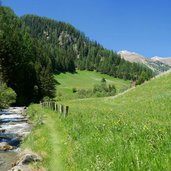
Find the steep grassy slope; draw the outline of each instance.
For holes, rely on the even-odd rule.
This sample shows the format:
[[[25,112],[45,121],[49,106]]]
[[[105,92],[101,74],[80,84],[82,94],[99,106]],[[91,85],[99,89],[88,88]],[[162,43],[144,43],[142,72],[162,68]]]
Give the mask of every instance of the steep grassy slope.
[[[64,101],[60,103],[70,105],[70,112],[68,118],[64,119],[58,119],[57,115],[47,110],[44,112],[41,110],[48,119],[48,123],[41,127],[40,131],[43,127],[47,127],[46,134],[41,131],[39,137],[43,137],[43,142],[53,146],[44,146],[48,148],[43,148],[42,142],[34,134],[34,138],[29,138],[26,144],[37,150],[40,146],[36,146],[35,142],[39,142],[41,147],[41,153],[45,154],[45,161],[47,169],[54,171],[49,165],[51,161],[60,160],[63,156],[65,159],[63,166],[64,170],[72,171],[83,170],[105,171],[122,170],[171,170],[171,87],[171,73],[157,78],[133,89],[117,97],[98,98]],[[61,134],[63,146],[54,143],[58,137],[52,139],[50,137],[54,136],[54,132]],[[52,161],[53,168],[59,165]],[[53,149],[60,147],[61,152]],[[40,108],[35,109],[40,114]],[[55,156],[59,156],[60,157],[55,159]],[[50,127],[49,124],[53,124]]]
[[[80,71],[78,70],[76,74],[68,73],[61,74],[59,75],[55,75],[55,79],[61,84],[57,86],[57,94],[62,96],[62,98],[74,98],[78,97],[73,93],[72,89],[74,88],[79,89],[83,89],[87,90],[89,89],[93,89],[93,86],[97,84],[100,84],[102,78],[105,78],[107,82],[107,84],[113,84],[116,86],[117,92],[119,92],[124,91],[124,90],[129,88],[130,86],[130,81],[127,81],[109,76],[105,74],[101,74],[97,72],[93,71]]]
[[[97,99],[76,100],[64,102],[69,105],[71,110],[70,115],[63,123],[66,127],[70,138],[67,143],[73,144],[73,150],[70,157],[70,162],[71,170],[148,170],[171,170],[171,104],[171,73],[153,80],[128,92],[127,93],[116,98],[105,98]]]

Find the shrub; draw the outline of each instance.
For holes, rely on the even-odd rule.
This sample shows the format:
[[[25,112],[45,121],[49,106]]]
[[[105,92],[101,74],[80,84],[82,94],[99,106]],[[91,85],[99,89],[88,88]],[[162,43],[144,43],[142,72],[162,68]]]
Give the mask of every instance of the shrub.
[[[104,82],[100,82],[102,83],[98,85],[94,85],[93,92],[97,97],[102,96],[112,96],[116,94],[116,89],[114,85],[110,85],[106,86],[108,85]]]
[[[76,93],[77,91],[76,87],[75,89],[74,87],[72,90],[73,93]]]
[[[46,95],[43,99],[43,101],[46,101],[44,102],[49,101],[50,101],[50,98],[47,96]]]
[[[91,97],[93,94],[92,90],[89,90],[81,89],[77,91],[79,99],[80,98],[84,98]]]
[[[7,85],[5,84],[1,84],[0,87],[0,108],[6,108],[10,106],[10,104],[15,103],[16,99],[16,94],[11,88],[7,87]]]
[[[106,83],[106,79],[104,78],[102,78],[101,81],[101,83]]]
[[[88,90],[83,89],[77,90],[78,97],[81,98],[86,98],[94,96],[97,97],[113,96],[116,94],[116,89],[114,85],[106,85],[108,84],[104,81],[100,81],[102,82],[99,84],[94,85],[93,90],[88,89]]]

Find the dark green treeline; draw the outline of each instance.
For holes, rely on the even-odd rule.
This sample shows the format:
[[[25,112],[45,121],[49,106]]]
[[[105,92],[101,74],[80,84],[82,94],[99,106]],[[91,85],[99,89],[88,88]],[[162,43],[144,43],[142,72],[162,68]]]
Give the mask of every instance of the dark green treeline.
[[[33,39],[28,32],[26,27],[24,27],[21,20],[15,15],[11,9],[3,7],[0,7],[0,73],[1,71],[3,81],[16,92],[17,96],[17,104],[23,105],[24,104],[28,104],[31,102],[36,102],[45,96],[53,97],[55,92],[55,82],[53,78],[51,66],[51,62],[46,51],[41,43]]]

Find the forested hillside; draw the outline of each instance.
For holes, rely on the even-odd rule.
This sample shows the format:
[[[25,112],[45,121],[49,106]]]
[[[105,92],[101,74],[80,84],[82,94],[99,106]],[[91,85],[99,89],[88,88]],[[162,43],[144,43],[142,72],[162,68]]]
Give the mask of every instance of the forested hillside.
[[[98,42],[92,41],[88,38],[82,33],[69,24],[62,22],[60,22],[43,17],[36,16],[32,15],[27,15],[22,17],[23,24],[30,28],[30,32],[33,37],[44,43],[45,47],[46,47],[50,57],[53,62],[53,70],[58,72],[65,71],[69,71],[73,72],[76,67],[81,70],[96,70],[102,73],[125,79],[134,79],[141,83],[145,80],[147,80],[152,77],[152,71],[143,65],[128,62],[120,58],[120,55],[104,48]],[[74,68],[74,64],[76,65]]]
[[[91,41],[82,33],[69,24],[52,20],[45,18],[31,15],[27,15],[20,18],[16,16],[10,8],[2,7],[1,5],[0,10],[0,70],[3,82],[5,83],[17,93],[17,104],[23,105],[32,102],[37,102],[47,95],[52,99],[55,95],[55,81],[53,75],[55,73],[59,73],[68,71],[74,73],[76,69],[85,70],[94,70],[116,77],[124,79],[136,80],[139,85],[146,80],[150,79],[153,75],[152,71],[143,65],[128,62],[123,59],[117,54],[104,48],[96,42]]]
[[[32,38],[27,31],[27,29],[23,26],[21,21],[14,13],[10,8],[0,7],[0,70],[2,77],[2,81],[4,82],[16,92],[17,96],[17,104],[24,105],[22,104],[27,104],[31,102],[37,102],[45,96],[49,96],[53,98],[55,90],[55,82],[51,70],[51,61],[46,53],[46,50],[41,43],[33,39]]]

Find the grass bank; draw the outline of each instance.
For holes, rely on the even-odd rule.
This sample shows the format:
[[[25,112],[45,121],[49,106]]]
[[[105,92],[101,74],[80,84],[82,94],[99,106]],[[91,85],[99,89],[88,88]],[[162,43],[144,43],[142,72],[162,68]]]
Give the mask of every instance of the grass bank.
[[[65,133],[59,117],[58,118],[58,114],[54,112],[47,109],[43,109],[38,105],[31,105],[28,110],[27,113],[31,120],[32,120],[34,128],[33,129],[31,133],[24,141],[22,145],[22,149],[28,148],[37,153],[41,156],[43,157],[43,162],[34,167],[37,167],[42,166],[48,170],[49,171],[60,171],[65,170],[66,156],[68,147],[66,147],[65,138],[66,134]]]
[[[70,154],[70,166],[70,170],[104,170],[108,171],[113,170],[171,170],[171,104],[171,74],[166,75],[148,82],[116,98],[111,97],[95,99],[73,100],[63,102],[71,107],[69,118],[61,122],[67,127],[67,133],[70,138],[68,144],[73,143],[73,153]]]
[[[43,164],[48,170],[52,171],[59,167],[59,171],[63,169],[66,171],[89,171],[138,170],[171,170],[171,94],[171,73],[155,79],[135,88],[120,96],[116,97],[81,99],[70,100],[60,102],[70,106],[69,116],[65,119],[61,119],[54,113],[40,108],[36,106],[31,106],[35,114],[34,116],[38,116],[34,110],[42,114],[45,119],[45,124],[36,128],[24,143],[24,147],[30,146],[29,147],[43,155],[45,159]]]

